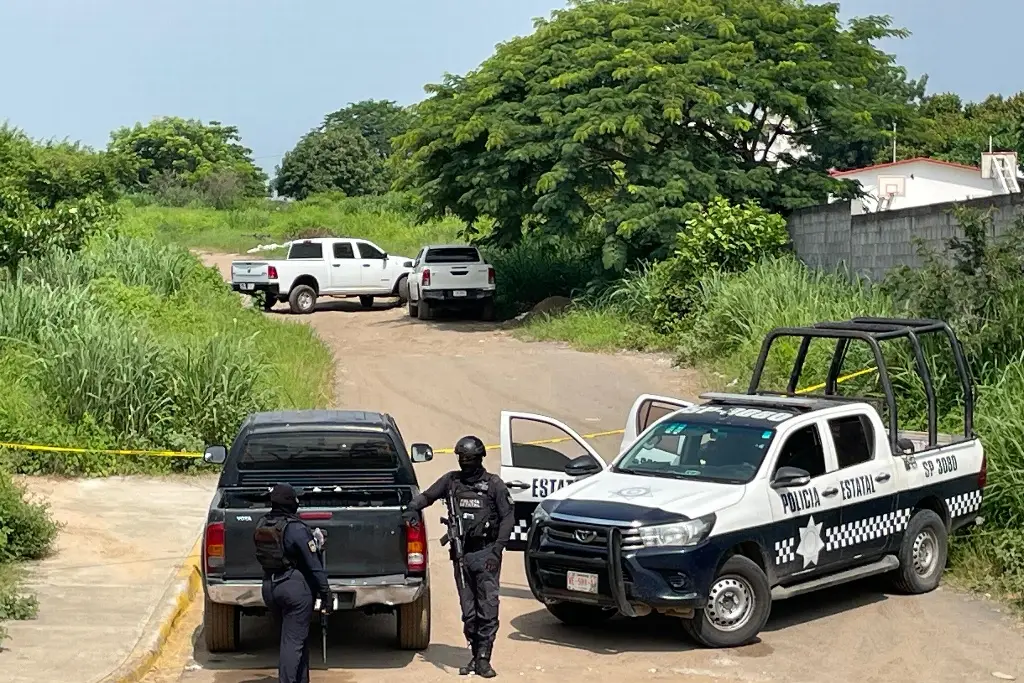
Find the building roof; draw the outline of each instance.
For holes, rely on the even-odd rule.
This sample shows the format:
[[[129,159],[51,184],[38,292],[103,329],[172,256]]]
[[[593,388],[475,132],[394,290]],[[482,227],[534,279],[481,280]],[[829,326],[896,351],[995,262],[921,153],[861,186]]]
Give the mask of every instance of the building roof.
[[[866,171],[871,171],[894,167],[908,164],[921,162],[964,170],[968,170],[976,173],[980,173],[980,167],[967,165],[924,157],[917,157],[903,160],[842,171],[834,170],[830,171],[830,175],[834,177],[839,177],[855,174]]]

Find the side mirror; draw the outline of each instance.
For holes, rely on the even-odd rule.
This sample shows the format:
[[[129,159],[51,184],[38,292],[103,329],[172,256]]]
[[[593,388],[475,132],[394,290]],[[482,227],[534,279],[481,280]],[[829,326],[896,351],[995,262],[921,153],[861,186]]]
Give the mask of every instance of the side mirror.
[[[389,257],[388,253],[384,252],[383,255],[383,259],[385,260],[389,259]]]
[[[776,473],[771,482],[771,488],[776,489],[793,488],[797,488],[805,486],[810,483],[811,478],[809,472],[800,468],[792,467],[781,467]]]
[[[432,447],[430,445],[423,443],[414,443],[411,447],[411,458],[413,463],[419,463],[431,461],[433,457]]]
[[[403,267],[406,268],[412,268],[413,266],[413,261],[408,260],[403,263]]]
[[[585,454],[575,458],[565,465],[564,471],[568,476],[575,477],[581,477],[594,475],[602,471],[603,467],[589,454]]]
[[[222,445],[213,445],[206,448],[203,455],[204,462],[212,464],[222,464],[225,462],[227,454],[227,449]]]

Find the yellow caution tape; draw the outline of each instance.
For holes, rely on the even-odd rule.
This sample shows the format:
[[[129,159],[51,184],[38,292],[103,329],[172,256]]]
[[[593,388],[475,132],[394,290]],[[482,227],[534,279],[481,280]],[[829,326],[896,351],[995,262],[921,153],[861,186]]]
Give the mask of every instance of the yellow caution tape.
[[[131,456],[194,458],[203,458],[203,453],[198,452],[159,450],[137,450],[64,447],[17,443],[0,442],[0,449],[77,454],[97,454]],[[877,367],[869,367],[837,378],[837,384],[877,371]],[[587,440],[609,436],[623,434],[625,429],[616,429],[580,435]],[[560,443],[573,440],[571,436],[526,442],[527,445],[543,445]],[[798,394],[808,393],[826,387],[825,382],[798,390]],[[454,454],[454,448],[433,449],[434,453]],[[498,449],[501,445],[487,445],[486,449]]]

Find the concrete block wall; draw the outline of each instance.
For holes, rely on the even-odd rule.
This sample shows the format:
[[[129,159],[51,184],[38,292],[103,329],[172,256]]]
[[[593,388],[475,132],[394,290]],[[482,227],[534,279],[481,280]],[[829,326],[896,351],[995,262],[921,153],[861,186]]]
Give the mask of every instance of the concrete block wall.
[[[952,214],[956,202],[852,216],[849,201],[832,204],[800,210],[790,216],[788,227],[796,255],[809,266],[832,271],[841,267],[878,281],[892,268],[902,265],[917,267],[922,265],[917,241],[941,253],[950,239],[964,235]],[[1024,194],[1013,194],[960,202],[963,206],[992,211],[993,227],[991,236],[997,238],[1004,234],[1024,212]]]

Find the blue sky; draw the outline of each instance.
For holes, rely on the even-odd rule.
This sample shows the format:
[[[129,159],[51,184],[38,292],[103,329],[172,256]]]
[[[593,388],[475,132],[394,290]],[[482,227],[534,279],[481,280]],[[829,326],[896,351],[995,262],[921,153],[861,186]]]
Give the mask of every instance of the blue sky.
[[[0,117],[38,137],[69,137],[97,147],[105,146],[111,129],[167,114],[221,121],[237,126],[261,165],[271,173],[280,156],[330,111],[364,98],[391,99],[405,105],[423,98],[422,85],[438,81],[444,72],[464,73],[492,53],[495,43],[532,31],[532,19],[565,4],[556,0],[180,0],[164,3],[151,0],[0,0],[0,59],[4,75],[0,91]],[[887,13],[915,35],[889,47],[914,76],[928,72],[931,91],[956,91],[967,99],[979,99],[992,92],[1008,94],[1024,88],[1014,48],[1015,27],[1024,26],[1024,3],[1019,0],[847,0],[841,4],[844,16]]]

